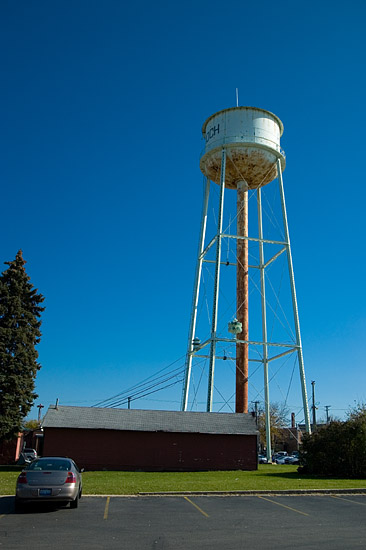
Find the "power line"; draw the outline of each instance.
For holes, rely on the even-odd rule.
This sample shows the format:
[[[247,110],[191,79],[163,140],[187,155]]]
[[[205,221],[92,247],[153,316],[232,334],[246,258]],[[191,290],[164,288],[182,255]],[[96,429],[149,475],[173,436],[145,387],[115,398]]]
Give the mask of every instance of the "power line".
[[[124,392],[124,396],[119,399],[113,401],[103,407],[104,408],[110,407],[112,408],[124,403],[129,399],[132,400],[143,397],[148,394],[144,392],[154,393],[154,391],[159,391],[177,383],[183,381],[183,377],[168,385],[169,386],[158,387],[168,382],[174,378],[176,378],[179,374],[183,374],[184,369],[180,369],[179,373],[175,372],[170,376],[169,376],[158,382],[155,382],[149,385],[146,384],[133,394]]]
[[[108,408],[116,408],[122,405],[135,400],[140,399],[157,392],[173,386],[183,381],[183,378],[180,379],[175,381],[162,387],[155,390],[150,391],[146,393],[141,394],[137,394],[134,396],[132,396],[125,398],[119,402],[112,405],[109,405]]]
[[[184,370],[184,366],[181,365],[175,369],[164,374],[160,374],[162,373],[175,364],[183,359],[186,356],[183,356],[178,359],[162,369],[138,383],[117,394],[106,399],[102,400],[92,406],[95,407],[107,407],[111,405],[109,403],[114,401],[120,398],[128,397],[132,395],[137,390],[141,390],[149,384],[155,383],[166,376],[173,373],[180,374],[180,372]],[[164,383],[166,381],[162,379],[160,383]]]

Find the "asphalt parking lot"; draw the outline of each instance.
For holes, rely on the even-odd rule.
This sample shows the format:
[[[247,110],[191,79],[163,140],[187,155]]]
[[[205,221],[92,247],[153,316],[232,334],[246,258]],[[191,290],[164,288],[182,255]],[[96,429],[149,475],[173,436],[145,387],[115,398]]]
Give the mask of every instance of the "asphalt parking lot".
[[[46,504],[30,507],[23,513],[15,514],[13,497],[0,497],[0,548],[9,549],[89,549],[152,550],[223,549],[227,550],[268,548],[285,550],[313,549],[346,550],[366,547],[366,495],[341,495],[281,496],[269,495],[247,496],[191,496],[168,497],[82,497],[78,509],[72,510],[68,507],[56,507]]]

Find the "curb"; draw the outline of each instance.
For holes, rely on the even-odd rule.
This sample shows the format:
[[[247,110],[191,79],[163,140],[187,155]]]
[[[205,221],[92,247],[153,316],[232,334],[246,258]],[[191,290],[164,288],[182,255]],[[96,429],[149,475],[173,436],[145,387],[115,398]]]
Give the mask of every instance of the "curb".
[[[297,490],[247,490],[225,491],[187,491],[165,492],[139,492],[137,496],[185,496],[190,495],[195,496],[235,496],[268,495],[290,496],[293,495],[316,495],[339,494],[366,494],[366,488],[362,489],[319,489]]]
[[[278,496],[325,495],[366,495],[366,488],[351,488],[349,489],[319,489],[297,490],[244,490],[222,491],[188,491],[154,492],[140,492],[136,494],[87,494],[83,493],[83,498],[104,498],[108,497],[115,498],[135,498],[148,496],[152,497],[199,496],[244,496],[267,495]],[[14,497],[14,493],[10,495],[0,495],[0,499],[5,498]]]

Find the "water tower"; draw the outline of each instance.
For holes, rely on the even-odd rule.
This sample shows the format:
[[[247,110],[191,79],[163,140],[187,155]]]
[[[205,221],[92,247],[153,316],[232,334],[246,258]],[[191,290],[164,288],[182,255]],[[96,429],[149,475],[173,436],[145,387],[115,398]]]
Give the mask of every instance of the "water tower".
[[[206,410],[211,412],[213,404],[215,364],[218,359],[226,359],[225,354],[217,354],[218,345],[233,346],[235,351],[235,413],[248,413],[248,382],[250,378],[249,364],[253,361],[262,363],[264,374],[263,398],[265,405],[267,429],[267,452],[270,452],[269,413],[269,379],[268,368],[271,361],[290,354],[296,354],[299,370],[304,419],[307,431],[310,427],[299,320],[282,176],[286,163],[284,153],[280,146],[280,138],[283,132],[283,124],[277,116],[263,109],[248,107],[237,107],[223,110],[209,117],[204,124],[202,130],[205,146],[200,163],[200,168],[205,177],[205,190],[189,334],[185,378],[182,400],[182,410],[188,410],[192,363],[197,358],[206,358],[208,362],[208,389]],[[287,257],[287,273],[291,314],[293,326],[293,341],[273,341],[267,329],[268,305],[266,295],[267,272],[280,256]],[[277,179],[283,238],[277,240],[263,235],[262,189]],[[218,323],[222,270],[229,266],[235,273],[235,281],[230,284],[235,287],[235,315],[225,320],[228,334],[218,331]],[[200,294],[202,290],[202,267],[209,264],[213,270],[210,303],[210,327],[206,337],[202,341],[201,334],[196,333]],[[249,328],[250,282],[252,269],[257,271],[259,278],[258,287],[260,294],[258,306],[261,323],[261,334],[259,339],[251,340]],[[211,239],[207,239],[207,226],[210,219],[209,204],[211,181],[219,186],[217,210],[215,220],[215,231]],[[233,192],[236,199],[236,212],[228,225],[224,228],[227,194],[233,204]],[[255,233],[251,232],[248,204],[249,195],[256,200],[256,216]],[[235,260],[231,262],[223,258],[223,242],[235,249]],[[256,247],[257,261],[249,261],[249,247]],[[260,359],[253,358],[249,350],[253,347],[260,350]],[[269,246],[277,246],[276,252],[268,252]]]

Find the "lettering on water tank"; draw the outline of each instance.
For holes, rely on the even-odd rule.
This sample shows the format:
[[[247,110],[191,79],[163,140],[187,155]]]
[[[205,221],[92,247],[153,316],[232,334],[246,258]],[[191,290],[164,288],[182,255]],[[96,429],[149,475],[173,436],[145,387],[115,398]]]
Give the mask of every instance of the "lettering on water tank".
[[[206,131],[205,140],[206,138],[206,143],[213,137],[214,137],[217,132],[218,135],[220,130],[220,126],[218,123],[217,126],[214,126],[210,128],[210,129]]]

